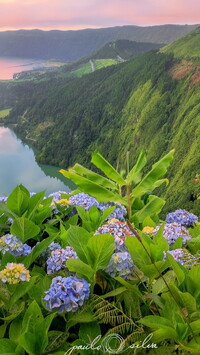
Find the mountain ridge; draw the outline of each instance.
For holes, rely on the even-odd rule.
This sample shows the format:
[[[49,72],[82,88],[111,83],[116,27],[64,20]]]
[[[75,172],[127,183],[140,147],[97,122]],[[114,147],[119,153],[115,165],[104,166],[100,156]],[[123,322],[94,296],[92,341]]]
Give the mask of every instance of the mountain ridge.
[[[161,25],[159,26],[149,26],[145,27],[135,26],[119,26],[106,28],[63,31],[53,30],[49,31],[35,30],[24,30],[0,32],[0,50],[1,56],[8,56],[23,57],[36,59],[54,59],[68,61],[73,61],[85,56],[92,52],[97,50],[107,43],[120,39],[126,39],[139,42],[168,43],[186,34],[198,26],[199,25]]]

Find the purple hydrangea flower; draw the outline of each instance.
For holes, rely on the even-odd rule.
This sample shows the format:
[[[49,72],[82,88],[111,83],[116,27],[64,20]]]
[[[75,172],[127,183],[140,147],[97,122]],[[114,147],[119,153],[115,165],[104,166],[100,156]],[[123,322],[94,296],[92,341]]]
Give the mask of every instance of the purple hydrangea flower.
[[[179,209],[174,212],[167,214],[166,218],[166,222],[169,223],[174,223],[174,222],[186,227],[191,227],[195,223],[198,221],[198,217],[192,213],[190,213],[187,211],[183,209]]]
[[[108,208],[113,206],[117,206],[116,207],[114,210],[107,219],[107,220],[118,219],[119,221],[123,221],[126,219],[124,218],[127,214],[127,211],[125,207],[119,203],[114,203],[110,202],[108,203],[99,203],[99,204],[98,208],[102,211],[103,211]]]
[[[56,202],[60,200],[62,198],[61,194],[69,194],[65,191],[56,191],[58,192],[54,192],[48,195],[48,197],[53,197],[53,198],[52,202]]]
[[[69,196],[69,200],[71,204],[71,205],[76,206],[80,206],[84,208],[87,212],[92,206],[94,206],[98,207],[99,205],[98,201],[93,197],[92,197],[87,194],[83,193],[79,193],[70,197]]]
[[[68,246],[64,249],[57,249],[53,251],[52,251],[50,256],[47,260],[47,274],[53,274],[58,271],[64,268],[65,270],[66,268],[66,261],[69,259],[77,259],[78,257],[73,247]]]
[[[6,202],[8,198],[7,196],[1,196],[0,198],[0,202],[6,203]]]
[[[56,311],[59,313],[68,312],[72,311],[73,312],[77,311],[79,307],[83,305],[84,301],[88,299],[90,294],[90,284],[86,280],[75,277],[77,276],[64,277],[58,276],[53,279],[49,290],[44,294],[46,294],[43,300],[46,301],[46,305],[49,311]]]
[[[39,256],[38,261],[38,262],[42,263],[46,261],[48,257],[50,257],[52,251],[59,249],[61,249],[61,245],[58,243],[52,242],[44,252]],[[38,241],[38,243],[36,245],[40,243]]]
[[[23,244],[20,240],[20,239],[15,236],[11,234],[6,234],[0,238],[0,251],[4,254],[7,252],[14,256],[20,256],[24,255],[25,256],[29,255],[32,249],[31,248],[31,247],[26,244]]]
[[[99,227],[95,233],[95,235],[99,235],[108,233],[112,235],[114,237],[115,241],[115,252],[122,252],[127,251],[127,247],[125,245],[125,241],[127,236],[135,236],[125,223],[118,221],[120,220],[114,219],[112,220],[100,227]]]
[[[129,253],[127,252],[117,252],[119,253],[114,253],[111,258],[107,268],[106,271],[110,276],[115,277],[119,276],[123,278],[124,279],[128,279],[129,277],[132,273],[134,268],[134,264]]]
[[[174,222],[174,223],[165,224],[164,227],[163,233],[163,237],[168,241],[169,245],[173,245],[178,238],[181,237],[183,242],[183,245],[185,245],[187,241],[188,241],[191,239],[191,235],[189,233],[186,229],[186,228],[179,224]],[[157,226],[154,230],[154,235],[156,235],[160,228],[160,226]]]
[[[184,249],[181,248],[173,250],[167,252],[172,255],[175,260],[186,267],[190,267],[199,262],[198,258],[197,258],[185,249]],[[162,260],[166,260],[166,254],[164,251],[164,259]]]

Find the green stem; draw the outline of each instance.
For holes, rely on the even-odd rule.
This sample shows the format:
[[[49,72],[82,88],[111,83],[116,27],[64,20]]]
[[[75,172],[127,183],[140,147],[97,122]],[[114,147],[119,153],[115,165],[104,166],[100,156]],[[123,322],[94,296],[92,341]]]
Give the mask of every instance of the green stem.
[[[126,191],[128,206],[128,217],[130,220],[132,216],[132,212],[131,199],[131,189],[129,184],[127,185],[126,186]]]

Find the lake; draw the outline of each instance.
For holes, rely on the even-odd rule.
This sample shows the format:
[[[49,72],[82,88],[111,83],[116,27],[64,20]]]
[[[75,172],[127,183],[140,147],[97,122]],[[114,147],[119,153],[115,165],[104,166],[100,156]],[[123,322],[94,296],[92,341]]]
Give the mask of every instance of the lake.
[[[44,61],[40,60],[30,59],[26,59],[10,57],[0,57],[0,80],[5,80],[12,79],[14,74],[17,73],[24,71],[36,69],[44,68],[45,64],[44,65]]]
[[[59,172],[59,168],[43,165],[38,165],[36,161],[33,149],[23,143],[10,128],[0,126],[0,196],[8,195],[17,185],[22,184],[31,192],[38,192],[46,189],[46,195],[59,190],[70,192],[69,191],[75,187],[72,182],[65,178]]]

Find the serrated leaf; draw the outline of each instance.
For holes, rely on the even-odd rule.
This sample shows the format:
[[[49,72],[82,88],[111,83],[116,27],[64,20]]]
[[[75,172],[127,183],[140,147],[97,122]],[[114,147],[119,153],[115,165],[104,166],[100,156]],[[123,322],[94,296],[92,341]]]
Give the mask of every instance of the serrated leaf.
[[[11,232],[11,234],[15,235],[20,238],[23,243],[24,243],[29,239],[31,239],[38,235],[40,231],[40,228],[31,221],[25,217],[18,217],[20,218],[16,218],[12,225],[10,230]]]

